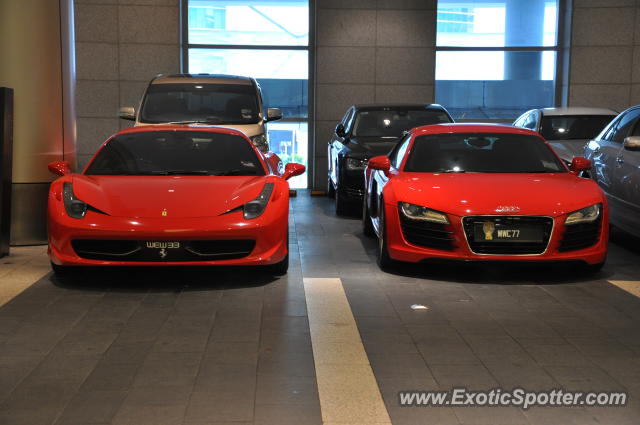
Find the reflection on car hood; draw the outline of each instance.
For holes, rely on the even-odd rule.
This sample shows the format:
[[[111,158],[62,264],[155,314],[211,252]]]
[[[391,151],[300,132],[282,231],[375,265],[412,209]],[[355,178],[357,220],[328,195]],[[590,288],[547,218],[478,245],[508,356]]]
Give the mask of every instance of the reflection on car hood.
[[[575,140],[549,140],[548,142],[560,158],[568,162],[571,162],[572,158],[578,156],[584,156],[585,146],[589,140],[583,139],[577,139]]]
[[[394,194],[398,197],[397,201],[406,201],[459,216],[475,214],[497,214],[497,207],[519,207],[519,214],[555,216],[567,213],[602,201],[603,197],[601,190],[592,180],[580,178],[570,173],[501,174],[493,173],[402,173],[399,178],[391,179]]]
[[[78,175],[73,177],[73,189],[76,197],[96,208],[112,216],[131,217],[162,217],[162,211],[166,209],[168,217],[176,218],[217,216],[229,210],[239,206],[257,197],[268,179],[264,176],[112,176]]]
[[[349,145],[347,145],[351,152],[349,156],[354,157],[369,158],[375,156],[388,154],[398,142],[400,138],[378,137],[355,137],[350,139]]]

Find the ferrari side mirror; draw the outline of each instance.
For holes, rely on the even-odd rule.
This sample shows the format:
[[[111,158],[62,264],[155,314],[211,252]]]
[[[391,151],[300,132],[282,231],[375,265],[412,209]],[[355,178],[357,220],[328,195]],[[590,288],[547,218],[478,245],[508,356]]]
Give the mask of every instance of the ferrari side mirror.
[[[59,176],[63,176],[71,173],[70,164],[66,161],[55,161],[57,162],[52,162],[48,164],[48,170],[52,173]]]
[[[303,164],[295,163],[289,163],[285,165],[285,169],[283,175],[282,173],[282,177],[286,180],[290,179],[292,177],[300,175],[304,173],[306,169],[306,168]]]

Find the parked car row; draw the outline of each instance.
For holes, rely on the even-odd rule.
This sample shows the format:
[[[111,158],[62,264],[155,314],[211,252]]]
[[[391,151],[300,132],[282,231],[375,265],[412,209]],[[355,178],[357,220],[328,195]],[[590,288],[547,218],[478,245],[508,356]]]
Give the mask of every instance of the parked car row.
[[[337,214],[361,207],[364,233],[379,238],[378,264],[384,269],[398,261],[419,262],[430,260],[501,261],[578,261],[598,270],[606,260],[611,205],[611,222],[639,236],[637,218],[640,211],[640,105],[615,116],[614,110],[587,108],[552,108],[527,111],[510,126],[490,124],[456,124],[441,105],[352,105],[337,126],[328,148],[328,193],[335,197]],[[304,172],[304,165],[290,163],[284,168],[280,159],[267,148],[264,123],[281,118],[279,109],[268,109],[264,116],[260,86],[251,78],[205,75],[177,75],[152,79],[137,110],[123,107],[120,117],[137,121],[135,126],[108,138],[81,173],[73,174],[65,162],[51,163],[49,169],[61,177],[51,184],[49,199],[49,257],[57,274],[79,265],[263,265],[273,274],[284,274],[288,267],[288,185],[285,180]]]

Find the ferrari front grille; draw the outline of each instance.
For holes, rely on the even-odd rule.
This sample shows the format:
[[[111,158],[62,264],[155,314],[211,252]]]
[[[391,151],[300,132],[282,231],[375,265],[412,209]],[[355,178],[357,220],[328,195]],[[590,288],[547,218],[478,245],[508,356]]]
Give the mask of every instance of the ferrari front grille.
[[[552,233],[553,225],[553,221],[552,217],[534,216],[502,215],[495,216],[468,216],[463,218],[462,223],[469,247],[472,252],[477,254],[500,255],[538,255],[543,254],[546,250]],[[484,240],[476,241],[476,224],[491,223],[494,227],[503,226],[513,229],[517,229],[526,227],[535,229],[540,232],[540,241],[506,241]]]
[[[177,241],[152,241],[79,239],[72,241],[72,246],[77,255],[82,258],[95,260],[133,262],[177,262],[226,260],[244,258],[252,252],[255,246],[255,240],[199,240]]]

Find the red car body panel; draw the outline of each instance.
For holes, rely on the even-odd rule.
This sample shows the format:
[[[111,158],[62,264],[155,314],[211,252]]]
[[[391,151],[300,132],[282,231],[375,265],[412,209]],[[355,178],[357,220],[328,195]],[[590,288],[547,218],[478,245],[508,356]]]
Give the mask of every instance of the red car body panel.
[[[216,132],[241,136],[252,147],[267,174],[263,176],[131,176],[119,175],[115,176],[71,174],[60,177],[51,184],[48,201],[49,256],[53,263],[59,265],[120,265],[124,266],[175,265],[270,265],[282,261],[288,252],[288,230],[289,186],[285,179],[273,173],[266,165],[265,157],[241,132],[230,129],[177,126],[165,127],[137,127],[121,131],[109,139],[101,148],[105,146],[112,138],[121,134],[149,131],[183,131]],[[70,243],[75,239],[158,241],[224,240],[255,239],[255,247],[248,256],[239,259],[196,261],[107,261],[83,258],[77,255]],[[242,209],[233,210],[258,197],[266,183],[274,183],[274,188],[264,212],[258,218],[245,220]],[[64,182],[73,182],[74,196],[91,206],[82,219],[70,218],[65,209],[62,192]]]
[[[418,262],[433,258],[462,260],[505,261],[579,260],[591,264],[601,264],[606,258],[609,232],[607,199],[593,180],[581,178],[571,172],[557,173],[418,173],[402,171],[417,136],[428,134],[457,133],[506,133],[531,135],[541,138],[539,134],[529,130],[505,126],[476,124],[443,124],[420,127],[412,130],[413,137],[398,170],[392,168],[386,175],[381,170],[365,170],[367,199],[377,195],[372,192],[372,181],[376,179],[377,193],[382,195],[385,210],[386,240],[389,255],[392,259],[409,262]],[[542,254],[503,255],[474,253],[471,249],[462,225],[463,217],[473,215],[540,216],[553,218],[553,228],[547,248]],[[399,202],[407,202],[423,206],[446,214],[450,222],[445,229],[451,231],[455,249],[450,251],[427,248],[410,244],[404,237],[400,221]],[[565,231],[564,221],[567,214],[597,203],[602,204],[602,214],[600,239],[594,246],[574,251],[558,252],[558,246]],[[495,210],[505,206],[518,206],[519,212],[500,212]],[[380,235],[379,221],[372,217],[375,232]]]

